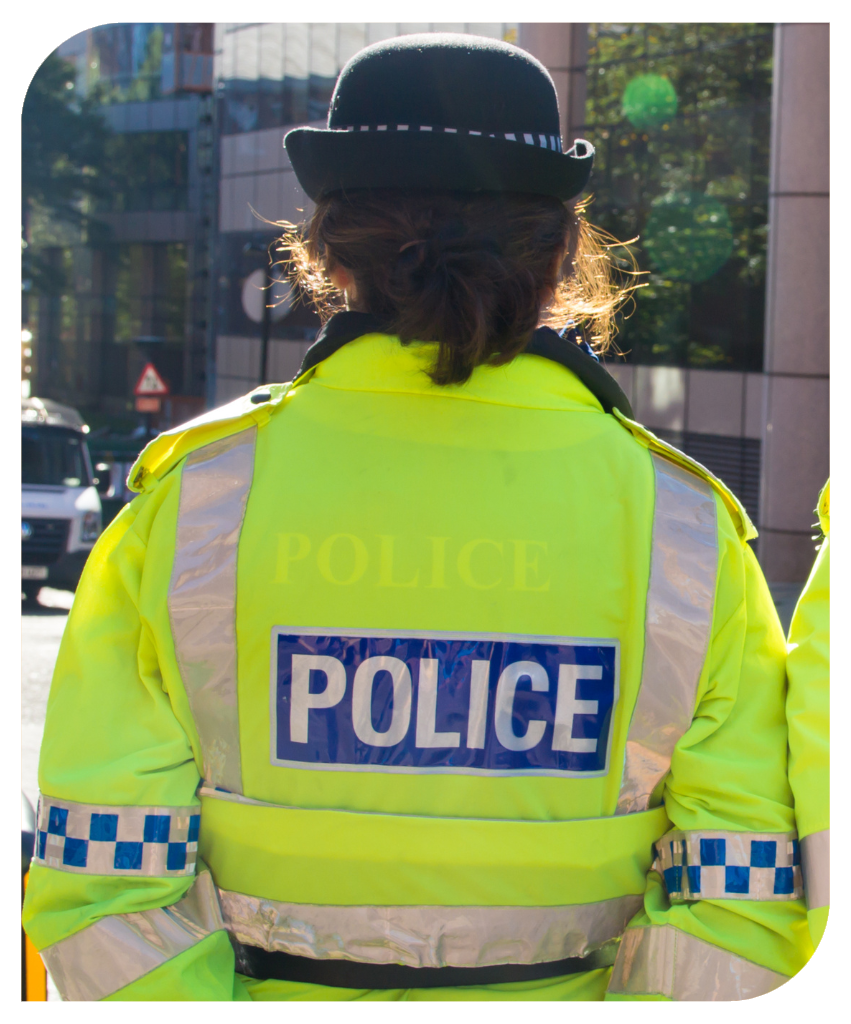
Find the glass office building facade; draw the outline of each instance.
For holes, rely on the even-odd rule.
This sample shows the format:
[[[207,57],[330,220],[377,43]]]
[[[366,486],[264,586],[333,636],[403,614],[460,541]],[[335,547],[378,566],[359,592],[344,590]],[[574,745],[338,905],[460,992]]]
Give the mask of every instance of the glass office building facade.
[[[129,431],[138,424],[131,391],[144,362],[151,359],[167,380],[172,393],[160,418],[163,425],[201,410],[206,403],[208,334],[209,226],[215,206],[215,187],[212,181],[212,24],[106,24],[79,34],[59,47],[57,53],[67,64],[69,109],[84,104],[100,114],[108,130],[96,169],[103,188],[86,206],[93,225],[85,231],[53,224],[43,210],[32,211],[32,244],[55,269],[56,287],[25,302],[26,327],[34,337],[33,392],[81,407],[95,428]]]
[[[801,579],[812,558],[809,536],[815,495],[827,472],[827,171],[827,77],[827,26],[753,24],[469,23],[291,23],[124,24],[95,27],[62,45],[58,52],[73,63],[75,92],[95,98],[111,131],[107,161],[110,187],[96,211],[111,235],[96,245],[36,219],[48,260],[65,271],[62,295],[41,296],[28,303],[37,392],[115,417],[130,416],[132,384],[142,359],[151,357],[186,403],[171,415],[223,403],[261,381],[262,286],[267,283],[268,247],[280,232],[277,221],[303,221],[312,210],[286,159],[282,137],[295,124],[323,125],[338,70],[363,45],[400,34],[438,31],[469,32],[517,42],[546,64],[559,92],[564,139],[587,138],[597,147],[588,217],[621,241],[631,239],[643,282],[621,321],[617,342],[621,354],[606,359],[642,422],[710,467],[738,492],[762,530],[760,557],[777,548],[775,579]],[[268,362],[270,379],[291,378],[318,327],[318,318],[283,282],[274,284]],[[795,477],[791,499],[783,484]]]
[[[369,24],[363,23],[224,24],[217,27],[216,68],[217,94],[222,104],[221,131],[227,135],[324,120],[338,73],[345,63],[366,45],[393,36],[423,32],[465,32],[517,41],[517,26],[504,24],[420,23]]]

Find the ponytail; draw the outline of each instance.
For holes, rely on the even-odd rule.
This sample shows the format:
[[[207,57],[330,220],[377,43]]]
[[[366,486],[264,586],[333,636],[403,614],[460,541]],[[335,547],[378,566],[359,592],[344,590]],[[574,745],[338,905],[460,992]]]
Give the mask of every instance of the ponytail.
[[[571,319],[597,329],[592,339],[599,352],[611,344],[614,312],[634,286],[620,290],[613,284],[607,247],[575,211],[554,198],[526,194],[421,192],[373,190],[331,195],[318,203],[304,238],[294,225],[285,224],[281,245],[290,252],[285,261],[294,280],[316,303],[323,318],[342,308],[341,295],[331,286],[326,273],[341,265],[355,280],[359,308],[384,319],[403,344],[416,340],[438,342],[438,353],[429,376],[439,385],[464,383],[478,364],[505,364],[524,349],[539,321],[542,303],[552,299],[549,323],[562,327]],[[586,257],[595,265],[577,269]],[[560,279],[563,258],[568,272]]]

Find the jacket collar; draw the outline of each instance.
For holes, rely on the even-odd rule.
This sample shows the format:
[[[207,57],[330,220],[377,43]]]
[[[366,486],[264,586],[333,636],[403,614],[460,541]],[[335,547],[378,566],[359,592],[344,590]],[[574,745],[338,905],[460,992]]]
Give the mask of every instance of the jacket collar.
[[[599,362],[584,352],[574,341],[560,335],[549,327],[540,327],[534,333],[524,352],[546,358],[563,366],[573,373],[598,400],[607,414],[616,409],[629,419],[635,418],[629,401],[616,381]],[[305,355],[297,376],[301,376],[353,340],[372,333],[389,333],[386,323],[371,314],[353,311],[344,311],[336,314],[328,320]]]

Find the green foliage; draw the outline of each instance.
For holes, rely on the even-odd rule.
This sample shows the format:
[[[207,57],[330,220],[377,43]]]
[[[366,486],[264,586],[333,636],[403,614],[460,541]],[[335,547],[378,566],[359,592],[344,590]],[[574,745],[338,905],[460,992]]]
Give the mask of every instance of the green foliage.
[[[162,25],[156,23],[147,35],[145,42],[145,58],[135,74],[127,82],[122,82],[116,77],[102,74],[103,57],[97,44],[101,33],[115,27],[111,26],[93,30],[93,35],[95,42],[95,66],[90,83],[90,92],[93,102],[100,104],[108,104],[137,101],[149,101],[161,98],[161,82],[162,54],[164,35]]]
[[[22,199],[25,206],[37,202],[56,216],[80,225],[87,219],[81,201],[103,193],[102,175],[108,129],[90,104],[74,102],[74,67],[68,62],[52,53],[40,67],[32,80],[23,105],[22,126]]]
[[[185,328],[184,322],[186,303],[186,249],[182,243],[124,244],[115,249],[115,341],[127,342],[144,335],[175,341],[183,339]]]
[[[634,249],[641,268],[649,272],[617,340],[621,349],[640,362],[761,370],[763,323],[773,41],[772,26],[751,24],[595,24],[589,26],[586,122],[583,132],[598,148],[590,187],[595,196],[590,219],[621,239],[640,237]],[[676,109],[660,120],[663,105],[661,80],[667,82],[676,100]],[[641,119],[641,100],[653,117]]]
[[[652,210],[646,222],[643,235],[643,246],[653,266],[669,280],[697,283],[709,279],[726,263],[733,251],[733,231],[727,207],[716,199],[696,192],[672,193],[657,198],[652,205]]]
[[[22,112],[22,223],[24,278],[34,290],[54,293],[63,286],[63,275],[53,268],[40,249],[39,239],[32,237],[32,221],[47,222],[54,221],[72,227],[80,237],[98,235],[101,225],[89,215],[93,201],[105,194],[104,167],[108,129],[91,104],[76,102],[73,65],[52,53],[38,69],[27,92]]]
[[[677,98],[676,91],[667,77],[656,75],[639,75],[630,80],[623,93],[622,106],[623,115],[635,128],[642,130],[657,127],[674,116],[677,110]]]
[[[185,209],[188,201],[188,140],[186,132],[165,131],[161,132],[117,133],[106,141],[109,192],[99,201],[98,208],[117,212]]]

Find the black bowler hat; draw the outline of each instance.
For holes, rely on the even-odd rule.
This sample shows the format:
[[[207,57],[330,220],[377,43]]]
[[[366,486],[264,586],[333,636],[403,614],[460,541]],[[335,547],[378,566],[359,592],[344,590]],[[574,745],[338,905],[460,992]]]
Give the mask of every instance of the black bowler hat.
[[[441,189],[467,191],[509,191],[553,196],[565,201],[576,196],[587,186],[595,150],[590,143],[578,139],[567,153],[562,152],[557,97],[552,79],[542,64],[521,48],[493,39],[463,34],[436,33],[402,36],[373,44],[360,51],[342,68],[331,102],[326,129],[298,128],[288,132],[283,142],[299,182],[313,201],[335,191],[368,188]]]

